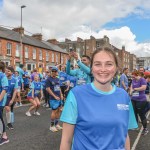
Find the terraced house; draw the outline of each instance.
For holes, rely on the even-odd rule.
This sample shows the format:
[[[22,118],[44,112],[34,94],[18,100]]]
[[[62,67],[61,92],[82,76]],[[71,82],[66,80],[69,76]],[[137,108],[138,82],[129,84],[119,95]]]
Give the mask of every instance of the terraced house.
[[[41,68],[44,70],[49,68],[47,67],[57,64],[66,64],[66,61],[68,53],[64,50],[58,46],[52,43],[51,42],[50,44],[51,40],[44,41],[41,34],[35,34],[31,36],[27,35],[24,34],[24,28],[15,28],[11,30],[6,28],[0,27],[0,60],[5,62],[7,66],[8,65],[11,65],[15,67],[22,63],[26,66],[27,70],[30,71],[37,67],[37,69]]]

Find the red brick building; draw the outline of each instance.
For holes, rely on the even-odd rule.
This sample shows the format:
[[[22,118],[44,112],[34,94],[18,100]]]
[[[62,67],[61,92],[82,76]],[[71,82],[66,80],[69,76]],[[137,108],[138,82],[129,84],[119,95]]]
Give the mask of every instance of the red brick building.
[[[96,37],[90,36],[90,39],[86,39],[84,40],[78,37],[77,40],[78,41],[72,41],[68,39],[65,39],[65,42],[57,42],[58,46],[59,46],[63,49],[67,51],[69,51],[69,48],[73,48],[74,50],[80,54],[80,56],[85,55],[91,56],[92,53],[98,48],[104,46],[111,47],[114,51],[118,57],[119,65],[119,70],[121,73],[124,67],[129,68],[130,73],[133,69],[137,68],[136,67],[136,56],[133,54],[129,54],[131,53],[125,50],[125,46],[122,46],[122,49],[119,49],[114,46],[110,44],[109,38],[106,35],[102,38],[98,39],[94,38]]]
[[[12,30],[0,27],[0,60],[5,62],[7,66],[8,65],[11,65],[15,67],[22,63],[26,66],[28,71],[30,71],[34,69],[35,68],[39,69],[40,66],[43,70],[48,69],[48,67],[56,64],[66,64],[67,57],[68,53],[64,50],[58,46],[53,44],[54,43],[49,43],[52,41],[43,41],[42,39],[42,35],[40,34],[35,34],[31,36],[25,35],[24,32],[24,28],[16,28]]]

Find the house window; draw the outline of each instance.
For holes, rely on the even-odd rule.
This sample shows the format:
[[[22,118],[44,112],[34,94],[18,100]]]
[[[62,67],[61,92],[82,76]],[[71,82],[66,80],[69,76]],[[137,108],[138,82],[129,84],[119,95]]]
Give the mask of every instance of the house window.
[[[11,43],[7,43],[7,55],[11,55],[12,49],[12,44]]]
[[[27,64],[27,70],[31,70],[31,64]]]
[[[33,49],[33,59],[36,59],[36,49]]]
[[[49,54],[50,53],[46,52],[46,61],[49,61]]]
[[[62,54],[61,58],[61,62],[63,65],[64,61],[64,58]]]
[[[58,54],[56,54],[56,61],[58,64]]]
[[[18,43],[16,46],[16,57],[19,57],[20,55],[20,45]]]
[[[52,62],[54,62],[54,53],[52,53]]]
[[[28,58],[28,47],[25,47],[25,58]]]
[[[97,43],[97,48],[101,47],[100,46],[100,43]]]
[[[42,50],[39,50],[39,60],[42,60]]]

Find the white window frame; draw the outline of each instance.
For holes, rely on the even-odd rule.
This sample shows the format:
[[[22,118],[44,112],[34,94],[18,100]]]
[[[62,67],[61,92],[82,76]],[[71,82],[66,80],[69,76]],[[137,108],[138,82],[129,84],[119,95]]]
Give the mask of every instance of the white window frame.
[[[7,46],[7,55],[11,55],[12,51],[12,43],[9,43],[8,41]]]
[[[62,54],[61,59],[61,64],[65,63],[64,62],[64,56]]]
[[[39,50],[39,60],[42,60],[42,50]]]
[[[29,58],[28,51],[29,53],[28,48],[28,47],[25,47],[25,58]]]
[[[49,54],[50,53],[46,52],[46,61],[49,61]]]
[[[33,49],[33,59],[36,59],[36,49]]]
[[[56,63],[58,63],[58,54],[56,54]]]
[[[18,57],[20,56],[20,44],[16,44],[16,52],[15,56]]]
[[[54,62],[54,53],[52,51],[52,62]]]

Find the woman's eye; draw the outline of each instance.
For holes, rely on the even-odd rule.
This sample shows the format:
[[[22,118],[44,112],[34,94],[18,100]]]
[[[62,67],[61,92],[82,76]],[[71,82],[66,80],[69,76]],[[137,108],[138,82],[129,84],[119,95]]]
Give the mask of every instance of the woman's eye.
[[[112,66],[112,64],[107,64],[107,66]]]

